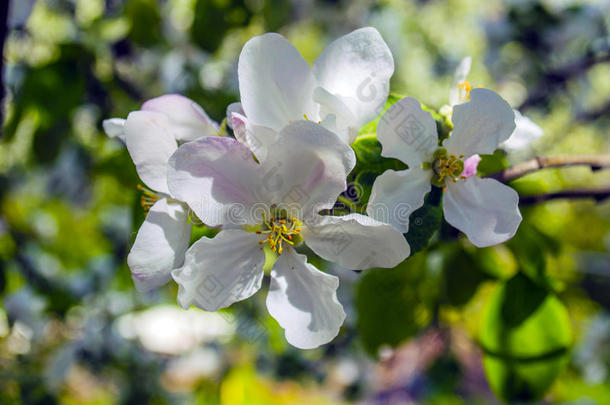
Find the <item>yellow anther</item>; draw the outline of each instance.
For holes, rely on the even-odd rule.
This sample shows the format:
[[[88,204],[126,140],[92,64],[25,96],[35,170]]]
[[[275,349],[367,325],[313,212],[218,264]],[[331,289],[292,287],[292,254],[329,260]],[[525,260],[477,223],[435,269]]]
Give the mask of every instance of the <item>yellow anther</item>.
[[[145,211],[148,211],[160,198],[156,193],[149,189],[139,184],[138,183],[137,188],[142,194],[140,198],[140,204]]]
[[[467,100],[470,100],[470,93],[473,88],[473,87],[468,81],[464,81],[460,83],[458,83],[457,87],[464,90],[465,91],[467,96]]]
[[[302,229],[300,228],[301,222],[294,217],[290,219],[283,216],[279,218],[274,217],[267,221],[264,215],[259,230],[256,231],[256,234],[266,234],[266,238],[258,243],[263,245],[268,244],[272,251],[281,254],[284,250],[284,243],[291,245],[295,244],[294,240],[298,236]]]
[[[456,182],[463,177],[461,175],[464,169],[463,155],[457,156],[453,154],[447,154],[446,150],[439,149],[435,154],[435,160],[430,165],[434,172],[432,183],[439,187],[443,187],[448,179],[454,182]]]

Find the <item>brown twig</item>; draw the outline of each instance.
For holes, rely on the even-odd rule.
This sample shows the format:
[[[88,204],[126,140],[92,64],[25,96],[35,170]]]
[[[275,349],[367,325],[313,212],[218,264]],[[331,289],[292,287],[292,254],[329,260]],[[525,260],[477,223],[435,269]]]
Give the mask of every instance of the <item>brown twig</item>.
[[[504,183],[511,181],[536,171],[547,168],[577,166],[588,166],[593,170],[599,170],[603,168],[610,168],[610,155],[578,155],[574,156],[537,157],[533,159],[523,162],[499,172],[485,177],[493,178]]]
[[[601,202],[610,197],[610,187],[595,189],[582,189],[568,190],[537,195],[520,196],[519,204],[522,206],[525,205],[530,205],[557,199],[587,199],[592,198],[597,202]]]

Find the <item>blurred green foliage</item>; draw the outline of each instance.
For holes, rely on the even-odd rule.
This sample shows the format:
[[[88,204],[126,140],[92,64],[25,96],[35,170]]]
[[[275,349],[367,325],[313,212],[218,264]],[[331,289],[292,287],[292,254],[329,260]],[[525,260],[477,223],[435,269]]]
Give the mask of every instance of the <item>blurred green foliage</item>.
[[[148,98],[175,91],[196,100],[219,123],[228,104],[239,99],[235,67],[241,46],[251,37],[273,29],[284,34],[310,63],[332,39],[367,24],[378,28],[395,55],[394,93],[416,97],[434,111],[447,103],[454,68],[465,55],[473,56],[471,83],[494,89],[542,127],[546,135],[525,150],[484,156],[479,171],[484,175],[537,155],[610,153],[610,7],[607,1],[393,0],[382,1],[194,0],[11,0],[3,67],[5,90],[0,158],[0,403],[5,404],[182,404],[289,404],[368,403],[479,404],[498,403],[495,395],[509,401],[543,400],[547,403],[609,404],[610,392],[610,300],[610,203],[560,200],[521,208],[524,220],[516,237],[504,245],[477,250],[440,218],[439,190],[429,194],[426,206],[411,215],[412,230],[406,235],[415,254],[395,269],[371,269],[359,274],[334,267],[309,253],[313,264],[342,278],[339,298],[349,315],[340,335],[330,344],[307,353],[287,346],[280,326],[266,313],[264,292],[211,318],[199,311],[182,311],[175,306],[176,286],[172,283],[149,295],[135,292],[125,260],[132,239],[145,214],[139,206],[138,178],[124,145],[102,133],[102,119],[125,116]],[[354,147],[359,164],[337,212],[364,210],[374,179],[385,170],[405,168],[400,162],[380,157],[374,122],[364,127]],[[581,187],[608,186],[609,172],[579,167],[540,171],[511,183],[523,195]],[[200,226],[193,237],[215,232]]]

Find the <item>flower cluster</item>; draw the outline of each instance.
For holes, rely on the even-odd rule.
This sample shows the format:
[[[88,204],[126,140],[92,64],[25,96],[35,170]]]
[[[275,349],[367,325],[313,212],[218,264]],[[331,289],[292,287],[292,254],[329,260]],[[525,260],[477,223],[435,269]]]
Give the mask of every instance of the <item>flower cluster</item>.
[[[124,120],[116,118],[103,122],[108,135],[123,140],[144,185],[142,203],[148,212],[127,258],[137,289],[145,291],[158,287],[172,279],[179,285],[178,302],[184,309],[192,305],[212,312],[254,295],[261,287],[266,269],[270,269],[270,283],[266,301],[268,310],[285,331],[287,341],[298,348],[314,348],[335,338],[346,316],[337,298],[338,278],[314,267],[300,251],[305,245],[315,254],[346,269],[357,270],[379,267],[393,268],[408,257],[411,251],[403,234],[408,232],[408,218],[396,215],[397,207],[407,205],[409,214],[421,206],[432,187],[442,187],[445,219],[479,247],[501,243],[514,235],[521,219],[516,192],[494,180],[476,177],[479,154],[491,154],[515,130],[515,114],[508,104],[492,91],[472,88],[462,80],[458,89],[464,91],[464,104],[453,105],[451,116],[454,127],[450,136],[439,144],[435,120],[415,99],[407,97],[393,104],[381,117],[376,134],[383,147],[382,155],[402,160],[409,168],[404,171],[386,171],[375,180],[366,215],[356,213],[340,216],[329,215],[339,195],[347,189],[347,178],[357,162],[351,145],[361,127],[381,114],[389,94],[389,81],[394,69],[393,56],[377,30],[365,27],[333,41],[311,67],[288,41],[278,34],[266,34],[252,39],[243,46],[238,65],[240,101],[227,107],[227,122],[235,137],[228,136],[195,102],[178,95],[167,95],[148,101]],[[189,246],[193,222],[220,229],[214,238],[202,237]]]

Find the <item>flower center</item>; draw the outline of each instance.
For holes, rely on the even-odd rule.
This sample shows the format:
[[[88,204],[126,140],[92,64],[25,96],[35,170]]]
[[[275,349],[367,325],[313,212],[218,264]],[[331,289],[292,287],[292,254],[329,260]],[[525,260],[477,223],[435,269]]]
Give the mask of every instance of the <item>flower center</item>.
[[[456,182],[460,179],[466,180],[466,177],[461,174],[464,170],[464,160],[463,162],[464,155],[455,156],[454,154],[449,154],[445,148],[438,148],[433,155],[434,160],[431,163],[427,162],[423,164],[424,169],[432,169],[434,173],[432,180],[432,184],[442,188],[445,184],[447,179],[451,179],[451,181]]]
[[[138,183],[137,188],[142,194],[140,198],[140,203],[142,207],[147,212],[160,198],[156,193],[149,189],[139,184]]]
[[[300,234],[302,230],[302,222],[295,217],[287,218],[286,214],[279,213],[274,217],[270,217],[268,221],[264,213],[263,216],[263,221],[260,225],[260,229],[255,231],[256,234],[267,235],[265,239],[258,242],[261,245],[268,244],[272,251],[279,254],[283,253],[283,244],[286,243],[292,245],[299,244],[302,238]]]

